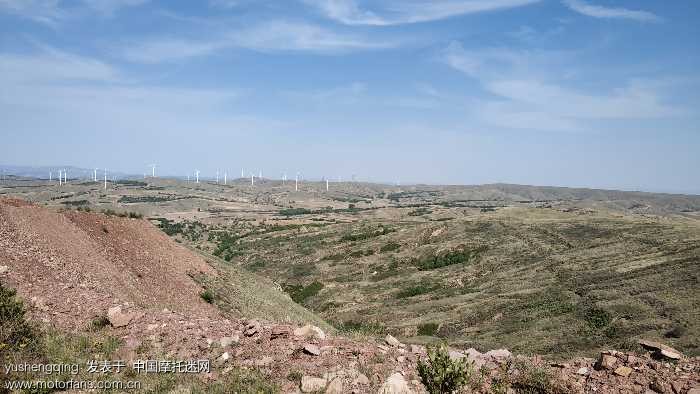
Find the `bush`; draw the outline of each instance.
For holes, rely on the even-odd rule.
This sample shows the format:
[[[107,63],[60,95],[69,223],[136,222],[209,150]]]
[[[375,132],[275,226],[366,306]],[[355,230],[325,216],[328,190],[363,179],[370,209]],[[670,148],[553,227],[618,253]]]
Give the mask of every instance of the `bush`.
[[[435,336],[439,328],[439,324],[437,323],[426,323],[418,326],[418,335],[425,336]]]
[[[303,304],[305,300],[316,295],[323,289],[324,286],[321,282],[315,281],[306,286],[296,285],[285,285],[284,289],[297,304]]]
[[[427,356],[427,360],[419,360],[417,368],[420,377],[427,390],[431,394],[454,393],[467,384],[472,384],[475,374],[473,366],[463,359],[455,360],[450,359],[448,348],[444,342],[434,347],[428,347]]]
[[[214,301],[214,294],[211,290],[207,289],[200,294],[200,297],[206,302],[210,304],[212,304]]]
[[[435,269],[457,264],[466,263],[477,258],[484,249],[485,248],[479,248],[475,250],[463,249],[445,252],[437,255],[430,256],[414,261],[414,265],[421,271]]]
[[[389,242],[381,247],[380,250],[381,253],[395,251],[399,249],[400,248],[400,244],[395,242]]]
[[[0,355],[5,353],[9,348],[8,356],[13,350],[18,351],[29,348],[37,345],[37,334],[35,329],[25,318],[25,310],[21,301],[16,298],[16,290],[4,287],[0,282]]]

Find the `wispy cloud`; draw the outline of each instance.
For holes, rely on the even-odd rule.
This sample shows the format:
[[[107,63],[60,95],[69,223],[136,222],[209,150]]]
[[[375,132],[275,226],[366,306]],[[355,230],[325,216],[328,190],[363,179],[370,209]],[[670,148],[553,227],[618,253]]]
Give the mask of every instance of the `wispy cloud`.
[[[98,13],[104,16],[111,16],[121,8],[141,5],[146,3],[150,0],[82,0],[79,2],[69,2],[58,0],[0,0],[0,12],[10,13],[28,19],[54,27],[71,18],[82,15]]]
[[[539,2],[541,0],[460,0],[438,1],[410,0],[390,1],[383,8],[374,11],[362,9],[354,0],[302,0],[306,3],[313,6],[319,10],[327,17],[338,22],[349,25],[368,25],[383,26],[434,21],[460,15],[517,7]]]
[[[651,12],[640,10],[633,10],[622,8],[614,8],[601,6],[588,3],[583,0],[563,0],[564,4],[574,11],[584,15],[599,18],[610,18],[629,19],[644,22],[658,22],[663,19]]]
[[[649,83],[624,82],[620,85],[612,87],[605,93],[592,94],[569,86],[547,76],[546,53],[519,52],[506,49],[486,49],[467,51],[457,42],[453,42],[443,53],[443,61],[450,66],[479,81],[484,92],[488,93],[492,98],[486,98],[475,104],[478,109],[477,114],[487,123],[510,128],[549,130],[574,130],[581,129],[583,120],[626,120],[660,118],[677,115],[680,111],[663,103],[657,90]],[[555,53],[552,58],[561,57]]]
[[[237,30],[232,30],[221,33],[211,33],[213,38],[193,40],[170,38],[157,38],[133,45],[129,45],[123,51],[125,58],[133,62],[150,63],[157,63],[184,59],[192,57],[208,55],[218,51],[234,48],[243,48],[263,52],[290,52],[299,51],[323,54],[335,54],[361,50],[371,50],[395,47],[400,43],[391,41],[371,40],[359,35],[340,33],[311,24],[281,21],[271,21],[254,26]]]
[[[77,81],[114,81],[120,77],[117,70],[111,66],[98,60],[69,53],[39,44],[40,52],[31,54],[0,54],[0,74],[4,76],[6,82],[10,81],[31,83]]]

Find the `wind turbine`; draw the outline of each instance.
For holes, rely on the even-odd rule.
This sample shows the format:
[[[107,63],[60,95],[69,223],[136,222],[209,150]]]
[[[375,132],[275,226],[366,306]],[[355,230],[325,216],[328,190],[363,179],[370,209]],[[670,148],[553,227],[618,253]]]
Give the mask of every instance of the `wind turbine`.
[[[67,182],[67,172],[64,168],[63,172],[64,174],[64,182],[62,183],[66,184]]]
[[[152,178],[155,178],[155,170],[157,165],[156,164],[152,164],[150,165],[152,168]]]
[[[254,174],[251,174],[251,186],[254,186]]]
[[[219,172],[217,169],[216,174],[216,183],[219,184]]]
[[[187,177],[187,183],[191,182],[190,181],[190,175],[188,172]]]
[[[326,179],[326,190],[328,193],[329,189],[329,181],[330,180]]]
[[[295,191],[298,191],[298,184],[299,176],[299,172],[297,172],[295,178]]]
[[[224,175],[224,185],[227,185],[227,173],[225,170]]]
[[[52,179],[52,171],[50,171],[49,174],[49,180],[51,183]],[[4,175],[4,168],[3,170],[3,177]]]
[[[287,178],[287,174],[285,171],[283,174],[283,185],[286,185]]]
[[[105,167],[104,172],[104,190],[108,189],[107,188],[107,170]]]
[[[263,173],[261,169],[259,172],[259,179],[262,179],[263,177]]]
[[[241,178],[245,178],[244,174],[244,170],[242,167],[241,169]]]
[[[93,181],[96,182],[97,182],[97,168],[94,168],[94,172]]]
[[[63,185],[62,184],[62,174],[60,168],[58,172],[59,186]]]
[[[199,176],[200,172],[199,170],[195,170],[196,182],[197,183],[199,183]]]

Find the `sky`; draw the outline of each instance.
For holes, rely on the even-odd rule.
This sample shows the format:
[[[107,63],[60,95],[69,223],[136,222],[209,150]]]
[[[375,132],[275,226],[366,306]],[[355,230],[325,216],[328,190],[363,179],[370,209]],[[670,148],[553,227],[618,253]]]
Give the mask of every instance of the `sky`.
[[[700,193],[700,2],[693,0],[661,1],[589,0],[293,0],[277,1],[255,0],[0,0],[0,165],[104,167],[137,174],[149,171],[149,164],[157,163],[159,174],[184,176],[198,170],[211,177],[218,170],[238,175],[262,172],[269,178],[299,172],[303,178],[357,179],[380,182],[451,184],[509,183],[689,193]]]

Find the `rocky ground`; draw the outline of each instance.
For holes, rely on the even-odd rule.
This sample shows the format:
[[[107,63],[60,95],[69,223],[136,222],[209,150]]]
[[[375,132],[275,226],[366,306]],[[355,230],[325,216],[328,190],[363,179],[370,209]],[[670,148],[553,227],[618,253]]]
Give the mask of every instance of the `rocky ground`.
[[[127,361],[139,359],[210,359],[214,368],[204,379],[216,380],[237,368],[258,369],[285,392],[368,393],[409,393],[425,391],[416,372],[417,362],[427,353],[423,346],[402,344],[393,337],[360,339],[325,333],[321,328],[261,321],[227,315],[199,297],[202,289],[191,277],[197,274],[215,274],[205,261],[170,239],[145,220],[109,217],[101,214],[74,212],[53,212],[18,200],[0,199],[0,279],[4,285],[15,288],[28,305],[31,318],[60,329],[76,332],[87,329],[96,318],[105,317],[109,324],[102,330],[121,340],[117,358]],[[537,357],[514,356],[504,348],[481,353],[474,349],[451,349],[451,357],[469,360],[479,372],[470,390],[477,392],[496,392],[500,388],[513,390],[527,383],[532,370],[546,371],[549,391],[587,393],[700,393],[700,359],[687,357],[661,344],[646,341],[641,344],[649,351],[644,354],[605,351],[597,360],[581,358],[564,363],[551,364]]]

